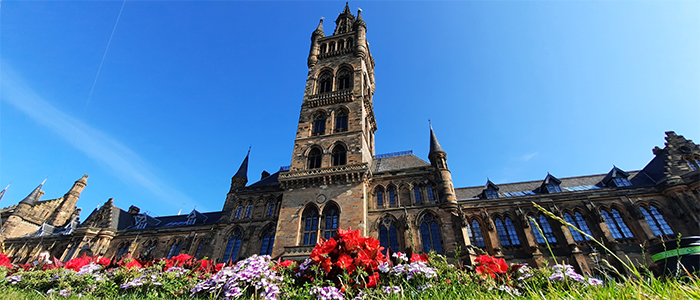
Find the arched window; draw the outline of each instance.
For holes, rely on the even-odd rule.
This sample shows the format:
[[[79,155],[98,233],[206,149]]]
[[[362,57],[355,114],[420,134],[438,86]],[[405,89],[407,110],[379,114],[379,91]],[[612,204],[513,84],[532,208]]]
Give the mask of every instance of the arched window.
[[[240,218],[243,208],[242,204],[239,204],[239,206],[237,208],[234,219],[236,219]]]
[[[418,204],[422,203],[420,188],[418,186],[414,186],[413,190],[414,190],[415,203]]]
[[[179,254],[182,243],[183,242],[179,240],[175,240],[171,246],[171,247],[167,256],[167,259],[169,259]]]
[[[270,255],[272,254],[273,244],[274,244],[275,232],[274,227],[270,226],[269,226],[265,232],[263,236],[261,246],[260,255]]]
[[[273,216],[275,207],[275,200],[270,200],[268,205],[267,216]]]
[[[505,222],[499,218],[495,219],[495,223],[498,235],[502,246],[515,246],[520,245],[520,241],[512,221],[509,217],[505,217]]]
[[[428,199],[430,202],[434,202],[435,200],[434,192],[433,189],[432,185],[428,184],[426,188],[427,188]]]
[[[443,251],[441,237],[438,224],[431,215],[427,214],[423,218],[420,226],[421,240],[423,247],[423,252],[426,253],[430,252],[432,250],[438,253],[442,253]]]
[[[321,54],[326,53],[327,49],[327,45],[325,43],[321,45],[320,48],[320,52]]]
[[[118,259],[122,257],[122,255],[123,255],[127,254],[130,247],[130,243],[122,243],[119,248],[116,257]]]
[[[313,128],[312,135],[316,136],[317,135],[321,135],[325,134],[326,119],[326,115],[323,113],[318,113],[314,118]]]
[[[329,45],[329,52],[335,51],[336,49],[336,43],[334,42],[330,42]]]
[[[302,245],[314,245],[316,244],[318,228],[318,210],[314,207],[308,207],[303,214],[303,238]]]
[[[251,213],[253,208],[253,204],[251,203],[250,202],[247,206],[245,216],[245,218],[249,218],[251,217]]]
[[[389,187],[388,189],[389,201],[389,205],[391,206],[395,206],[396,204],[396,192],[394,187]]]
[[[478,220],[474,220],[471,222],[471,226],[469,226],[468,231],[469,237],[472,244],[482,248],[485,247],[485,244],[480,224],[476,221]]]
[[[348,89],[352,88],[352,74],[349,70],[345,69],[343,69],[338,73],[337,78],[337,86],[338,90],[341,90]]]
[[[338,144],[333,148],[332,155],[332,165],[335,166],[345,165],[347,160],[346,155],[347,155],[346,150],[344,146],[340,144]]]
[[[153,252],[155,252],[156,247],[159,241],[155,240],[151,240],[151,241],[145,243],[144,246],[145,246],[143,250],[142,255],[141,257],[145,260],[151,260]]]
[[[204,244],[204,241],[202,240],[201,239],[196,250],[194,257],[196,259],[200,257],[200,255],[202,248]]]
[[[564,214],[565,221],[575,226],[580,230],[589,235],[593,235],[592,234],[583,217],[579,212],[574,213],[575,219],[568,213]],[[575,241],[579,241],[590,240],[588,237],[583,235],[579,232],[573,229],[570,229],[572,236]]]
[[[384,204],[383,197],[383,192],[382,190],[378,188],[376,191],[376,204],[378,208],[384,207],[383,206],[383,202]]]
[[[238,257],[238,252],[239,252],[242,239],[242,234],[240,229],[235,229],[232,234],[227,243],[222,261],[224,263],[228,263],[229,261],[234,262]]]
[[[322,167],[321,166],[321,161],[322,157],[321,150],[317,148],[313,148],[309,153],[308,158],[308,169],[313,169]]]
[[[383,252],[386,256],[389,252],[391,248],[391,252],[395,252],[399,251],[398,246],[398,233],[397,228],[394,222],[390,218],[386,218],[379,224],[379,235],[380,245],[385,248]]]
[[[602,210],[601,213],[614,239],[625,239],[634,237],[622,218],[618,210],[614,209],[611,209],[610,214],[606,211]],[[609,215],[612,214],[612,217]]]
[[[650,206],[649,211],[642,207],[639,208],[643,214],[646,221],[649,225],[653,232],[655,236],[669,235],[673,235],[674,233],[673,231],[667,223],[664,218],[659,212],[656,207]]]
[[[339,218],[339,214],[340,214],[339,210],[337,206],[331,203],[329,203],[324,210],[323,216],[324,222],[323,233],[323,237],[327,240],[334,236],[338,228]]]
[[[538,220],[538,224],[544,234],[547,242],[551,243],[555,243],[557,242],[552,229],[547,219],[544,215],[540,215]],[[535,235],[536,239],[540,244],[544,244],[545,240],[540,231],[536,227],[531,218],[530,220],[531,227]]]
[[[353,42],[352,38],[348,38],[346,41],[346,45],[348,48],[353,46]]]
[[[343,40],[339,40],[338,43],[338,50],[340,50],[344,49],[344,42]]]
[[[318,84],[319,82],[319,93],[324,93],[331,92],[332,90],[332,76],[331,74],[326,72],[327,73],[320,74]]]
[[[411,195],[411,191],[408,186],[404,185],[402,185],[399,189],[399,195],[398,199],[400,203],[400,205],[405,206],[411,206],[412,204]]]
[[[343,109],[344,110],[340,110],[336,113],[335,120],[335,132],[343,132],[348,130],[348,112]]]

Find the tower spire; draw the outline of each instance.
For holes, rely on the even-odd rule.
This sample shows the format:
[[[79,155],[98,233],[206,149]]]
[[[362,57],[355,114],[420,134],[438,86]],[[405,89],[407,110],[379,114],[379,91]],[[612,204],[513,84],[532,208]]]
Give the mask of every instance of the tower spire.
[[[0,192],[0,201],[4,195],[6,191],[9,187],[11,183],[6,186],[8,187],[6,187],[1,191]]]
[[[429,156],[430,156],[435,153],[445,153],[445,152],[442,148],[435,134],[431,124],[430,125],[430,147]]]
[[[355,17],[350,10],[347,1],[345,7],[343,11],[336,20],[336,28],[333,35],[343,34],[344,33],[351,32],[355,21]]]
[[[23,203],[32,206],[36,205],[40,198],[43,194],[40,189],[44,186],[43,185],[47,179],[43,179],[45,180],[38,186],[26,197],[21,201],[18,203],[22,204]]]
[[[232,180],[230,192],[232,192],[239,188],[245,187],[245,186],[248,181],[247,175],[249,158],[250,150],[251,147],[249,147],[248,152],[246,156],[235,175],[232,178]]]

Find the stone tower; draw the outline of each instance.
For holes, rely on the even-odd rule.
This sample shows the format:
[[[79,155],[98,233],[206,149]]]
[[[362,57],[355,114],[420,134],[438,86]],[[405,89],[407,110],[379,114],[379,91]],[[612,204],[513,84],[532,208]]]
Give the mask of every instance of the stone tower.
[[[309,70],[301,108],[290,170],[279,175],[279,180],[285,190],[281,208],[273,256],[291,252],[302,253],[315,243],[319,237],[326,237],[333,227],[360,229],[366,234],[367,213],[366,192],[366,182],[374,153],[374,134],[376,127],[372,96],[375,90],[374,75],[374,63],[366,38],[366,25],[359,10],[356,18],[350,11],[347,2],[344,10],[338,17],[333,35],[327,37],[323,30],[323,19],[312,34],[308,64]],[[315,226],[318,230],[318,236],[305,228]]]

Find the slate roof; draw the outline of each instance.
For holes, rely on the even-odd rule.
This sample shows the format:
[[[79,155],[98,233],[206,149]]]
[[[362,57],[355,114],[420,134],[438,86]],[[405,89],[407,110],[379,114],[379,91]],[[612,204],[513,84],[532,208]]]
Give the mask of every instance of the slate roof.
[[[372,172],[377,173],[393,171],[421,167],[427,167],[431,164],[412,154],[407,154],[409,155],[404,155],[391,157],[379,158],[373,160],[372,167]]]
[[[255,187],[261,187],[270,185],[274,185],[279,183],[278,179],[280,171],[277,172],[266,177],[257,182],[254,183],[248,186],[248,188]]]
[[[596,189],[604,187],[600,183],[607,174],[602,174],[563,178],[558,178],[561,182],[560,186],[563,192],[592,189]],[[542,185],[544,179],[540,180],[513,183],[497,184],[499,188],[499,197],[511,197],[519,195],[512,193],[527,192],[523,195],[534,195],[534,191]],[[486,186],[477,186],[473,187],[455,188],[456,198],[461,200],[475,198],[481,194],[485,187]],[[632,171],[627,173],[632,177],[636,176],[641,171]],[[637,184],[640,185],[648,185],[646,184]]]

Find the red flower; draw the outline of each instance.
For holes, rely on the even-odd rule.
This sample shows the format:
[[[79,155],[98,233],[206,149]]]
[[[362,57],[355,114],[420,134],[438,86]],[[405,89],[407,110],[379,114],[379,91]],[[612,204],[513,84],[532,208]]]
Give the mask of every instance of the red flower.
[[[135,268],[139,269],[143,268],[142,264],[139,263],[136,259],[132,259],[132,261],[126,264],[125,267],[128,269]]]
[[[449,283],[451,282],[449,279],[445,279],[446,282]]]
[[[489,276],[495,279],[498,274],[504,274],[508,271],[508,266],[504,259],[492,257],[487,255],[482,255],[476,258],[475,261],[478,265],[474,270],[483,278]]]
[[[104,257],[100,258],[99,258],[97,262],[99,264],[105,266],[109,265],[111,262],[112,261],[108,258]]]
[[[220,264],[216,264],[214,269],[215,269],[216,272],[220,271],[225,265],[224,263],[218,263]]]
[[[12,268],[12,264],[10,263],[10,259],[4,253],[0,253],[0,267],[3,267]]]
[[[365,286],[369,288],[376,287],[380,282],[379,277],[379,273],[375,271],[374,275],[369,276],[369,283]]]
[[[350,274],[351,274],[355,271],[357,267],[354,263],[354,260],[348,255],[344,253],[342,254],[341,254],[337,261],[336,266],[340,267],[341,269],[345,270]]]
[[[422,262],[428,262],[429,257],[425,253],[420,255],[413,253],[410,260],[412,263],[415,262],[419,261]]]
[[[66,263],[65,268],[68,269],[73,270],[77,272],[78,271],[84,266],[89,264],[89,258],[85,255],[81,256],[83,257],[75,258],[70,260]]]
[[[294,263],[295,263],[294,261],[290,260],[285,260],[278,264],[285,268],[288,267]]]

